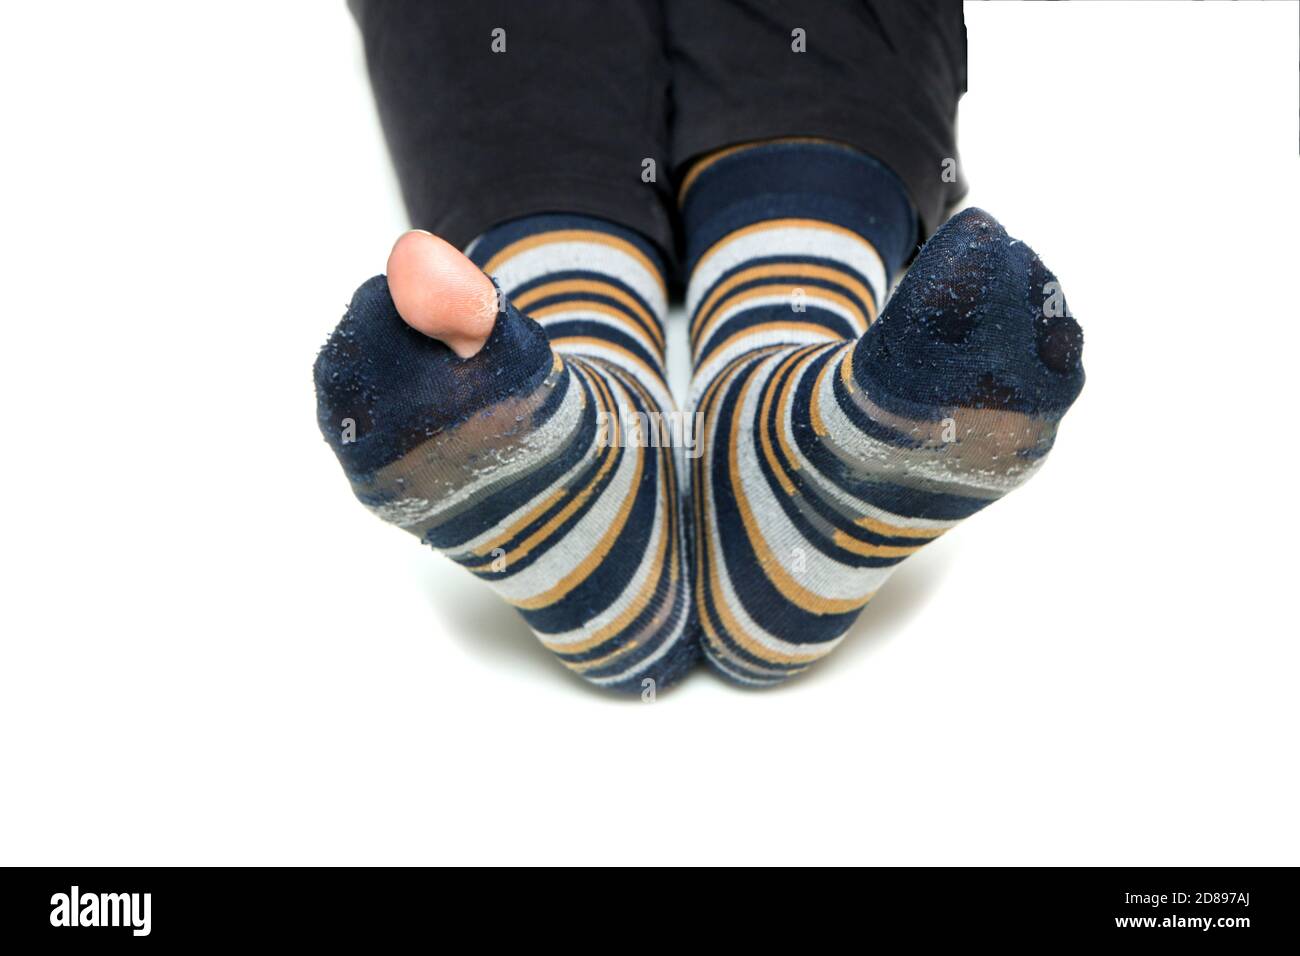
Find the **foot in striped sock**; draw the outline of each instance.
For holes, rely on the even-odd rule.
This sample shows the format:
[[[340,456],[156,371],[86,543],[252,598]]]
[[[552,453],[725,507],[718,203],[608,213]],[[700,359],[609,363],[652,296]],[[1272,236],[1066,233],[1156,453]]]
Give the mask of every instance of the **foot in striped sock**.
[[[914,214],[899,182],[872,159],[836,146],[766,145],[721,159],[701,171],[683,202],[692,271],[687,294],[695,362],[691,404],[703,414],[705,453],[692,472],[695,537],[695,599],[707,658],[723,675],[747,685],[776,684],[829,653],[901,560],[1032,476],[1052,446],[1058,423],[1083,386],[1082,333],[1065,308],[1056,280],[1034,253],[981,210],[967,210],[952,219],[928,242],[877,321],[876,306],[914,242]]]
[[[382,518],[408,530],[499,590],[564,665],[597,685],[632,693],[668,685],[690,667],[699,652],[691,629],[677,464],[671,447],[658,447],[634,426],[672,408],[663,373],[665,290],[662,267],[653,248],[630,232],[591,218],[539,216],[504,224],[475,241],[471,260],[428,233],[407,233],[393,249],[388,272],[363,284],[315,363],[319,424],[361,501]]]

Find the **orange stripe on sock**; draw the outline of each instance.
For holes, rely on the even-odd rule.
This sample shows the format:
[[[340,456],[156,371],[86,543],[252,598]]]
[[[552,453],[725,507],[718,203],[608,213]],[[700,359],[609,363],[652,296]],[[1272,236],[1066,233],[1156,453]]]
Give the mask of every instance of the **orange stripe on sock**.
[[[558,295],[595,294],[613,299],[625,308],[659,347],[661,353],[664,348],[664,340],[659,325],[645,308],[632,296],[608,283],[591,280],[565,280],[545,283],[514,297],[512,301],[518,310],[525,313],[532,303]],[[547,308],[546,313],[566,307],[570,308],[600,306],[596,311],[611,312],[611,307],[603,303],[592,303],[586,300],[571,300]],[[539,313],[529,313],[535,318]]]
[[[701,328],[705,323],[712,325],[711,316],[724,310],[721,301],[736,286],[763,278],[794,276],[812,279],[822,279],[849,288],[868,307],[865,315],[857,305],[828,290],[818,289],[817,295],[843,300],[842,304],[860,318],[864,329],[876,318],[875,299],[868,287],[840,269],[804,263],[791,262],[757,266],[742,270],[717,284],[697,309],[691,321],[691,334],[693,343],[702,338],[706,328]],[[726,305],[731,305],[733,300],[728,300]],[[790,284],[791,289],[800,287]]]

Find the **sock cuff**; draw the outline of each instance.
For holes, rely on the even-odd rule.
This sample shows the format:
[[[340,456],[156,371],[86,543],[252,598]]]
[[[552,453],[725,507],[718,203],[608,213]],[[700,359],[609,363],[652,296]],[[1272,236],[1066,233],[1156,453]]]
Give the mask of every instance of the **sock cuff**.
[[[879,161],[847,146],[829,142],[790,141],[766,143],[722,154],[694,172],[680,204],[687,237],[687,267],[691,271],[709,249],[732,232],[760,222],[783,219],[811,219],[835,225],[858,234],[876,249],[892,279],[917,242],[917,214],[900,179]]]

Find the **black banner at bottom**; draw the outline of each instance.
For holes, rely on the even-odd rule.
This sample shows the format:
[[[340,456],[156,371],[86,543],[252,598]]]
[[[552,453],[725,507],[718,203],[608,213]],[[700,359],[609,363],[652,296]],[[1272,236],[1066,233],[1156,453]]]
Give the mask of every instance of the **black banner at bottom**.
[[[1289,945],[1297,934],[1292,869],[924,869],[729,874],[661,869],[628,869],[589,877],[580,871],[514,874],[467,871],[455,874],[419,869],[38,868],[5,870],[0,905],[0,940],[38,945],[80,944],[94,948],[271,943],[388,946],[472,935],[493,946],[530,935],[545,947],[616,932],[621,945],[666,946],[676,921],[691,927],[712,917],[732,945],[756,934],[766,943],[790,941],[831,945],[847,930],[862,930],[865,944],[884,937],[925,942],[1137,943],[1224,948]]]

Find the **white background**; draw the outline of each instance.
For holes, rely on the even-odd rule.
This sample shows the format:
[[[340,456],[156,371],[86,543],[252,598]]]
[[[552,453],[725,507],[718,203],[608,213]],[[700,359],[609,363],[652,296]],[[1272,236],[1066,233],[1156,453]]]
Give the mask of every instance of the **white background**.
[[[489,590],[358,507],[315,426],[310,361],[359,282],[379,270],[404,220],[349,16],[339,2],[13,4],[0,20],[3,489],[3,620],[0,658],[0,864],[426,863],[430,862],[1298,864],[1296,571],[1298,314],[1297,5],[1293,3],[976,3],[967,6],[971,72],[960,132],[971,196],[1037,249],[1059,276],[1086,334],[1087,387],[1037,479],[906,563],[835,655],[781,690],[743,693],[702,671],[652,704],[608,698],[561,669]]]

